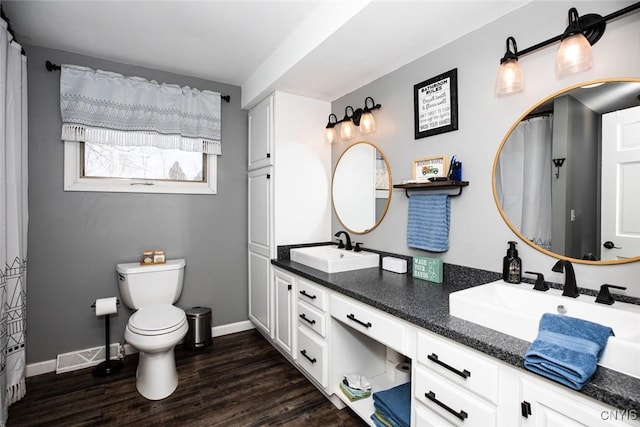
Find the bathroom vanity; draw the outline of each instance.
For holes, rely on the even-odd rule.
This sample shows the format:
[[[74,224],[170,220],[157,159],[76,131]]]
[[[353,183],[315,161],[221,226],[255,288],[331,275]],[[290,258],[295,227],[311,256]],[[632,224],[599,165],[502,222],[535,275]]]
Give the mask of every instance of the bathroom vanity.
[[[411,360],[411,426],[463,425],[468,426],[524,426],[585,425],[589,426],[640,425],[640,380],[600,366],[589,385],[578,392],[524,370],[523,359],[528,342],[449,315],[449,293],[498,279],[500,274],[446,264],[444,284],[437,284],[413,279],[410,274],[399,274],[372,268],[329,274],[290,260],[287,251],[280,251],[280,257],[273,260],[275,329],[274,337],[265,335],[306,377],[338,407],[349,406],[368,423],[374,410],[371,398],[350,402],[338,387],[343,375],[353,373],[366,375],[372,384],[373,392],[387,389],[407,380],[396,376],[397,355]]]

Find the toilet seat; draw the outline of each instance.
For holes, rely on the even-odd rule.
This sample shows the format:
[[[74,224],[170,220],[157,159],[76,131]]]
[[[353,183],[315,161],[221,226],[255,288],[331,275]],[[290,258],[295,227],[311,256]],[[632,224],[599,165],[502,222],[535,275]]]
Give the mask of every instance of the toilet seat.
[[[141,335],[149,336],[162,335],[173,332],[181,328],[187,321],[185,313],[182,309],[169,304],[159,304],[161,305],[146,306],[139,309],[130,316],[127,326],[131,332]]]

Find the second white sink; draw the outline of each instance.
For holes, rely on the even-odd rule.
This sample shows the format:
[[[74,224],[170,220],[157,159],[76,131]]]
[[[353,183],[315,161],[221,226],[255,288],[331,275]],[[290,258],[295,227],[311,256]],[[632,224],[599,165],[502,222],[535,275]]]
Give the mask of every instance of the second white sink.
[[[344,249],[339,249],[334,246],[325,245],[290,249],[290,259],[294,261],[322,271],[328,273],[335,273],[379,266],[379,254],[365,251],[358,252],[348,251]]]
[[[584,295],[575,298],[563,297],[560,290],[552,289],[546,292],[532,290],[533,285],[522,284],[516,285],[499,280],[494,282],[451,293],[449,299],[451,315],[530,342],[534,340],[538,333],[539,320],[544,313],[559,313],[605,325],[613,329],[615,336],[610,337],[599,364],[640,379],[640,333],[637,326],[640,322],[640,306],[626,303],[618,302],[611,306],[595,303],[595,297]]]

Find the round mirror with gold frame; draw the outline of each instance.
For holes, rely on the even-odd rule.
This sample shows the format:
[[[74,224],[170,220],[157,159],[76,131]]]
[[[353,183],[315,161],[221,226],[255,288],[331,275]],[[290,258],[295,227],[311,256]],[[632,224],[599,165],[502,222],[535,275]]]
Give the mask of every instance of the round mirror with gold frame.
[[[586,264],[619,264],[640,261],[640,133],[640,78],[623,78],[585,82],[551,94],[526,111],[510,128],[499,147],[493,166],[493,195],[499,211],[508,226],[525,242],[534,248],[550,256]]]
[[[334,170],[332,182],[332,204],[337,217],[344,228],[351,233],[358,234],[368,233],[377,227],[385,216],[389,206],[392,192],[391,170],[388,162],[379,148],[369,142],[361,141],[355,143],[342,153]]]

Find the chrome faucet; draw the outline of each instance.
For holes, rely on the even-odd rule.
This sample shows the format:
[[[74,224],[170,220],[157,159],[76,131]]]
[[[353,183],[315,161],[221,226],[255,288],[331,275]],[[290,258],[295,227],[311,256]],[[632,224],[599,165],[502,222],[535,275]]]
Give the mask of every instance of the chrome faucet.
[[[342,230],[343,231],[338,231],[334,236],[339,238],[340,242],[338,248],[344,248],[347,250],[352,250],[353,248],[350,236],[347,232]],[[340,239],[340,235],[342,235],[343,233],[346,239],[346,244],[343,244],[342,240]]]
[[[564,270],[565,276],[565,282],[562,295],[574,298],[578,297],[579,293],[576,282],[575,273],[574,269],[570,261],[566,260],[560,260],[553,266],[552,271],[562,273]]]

